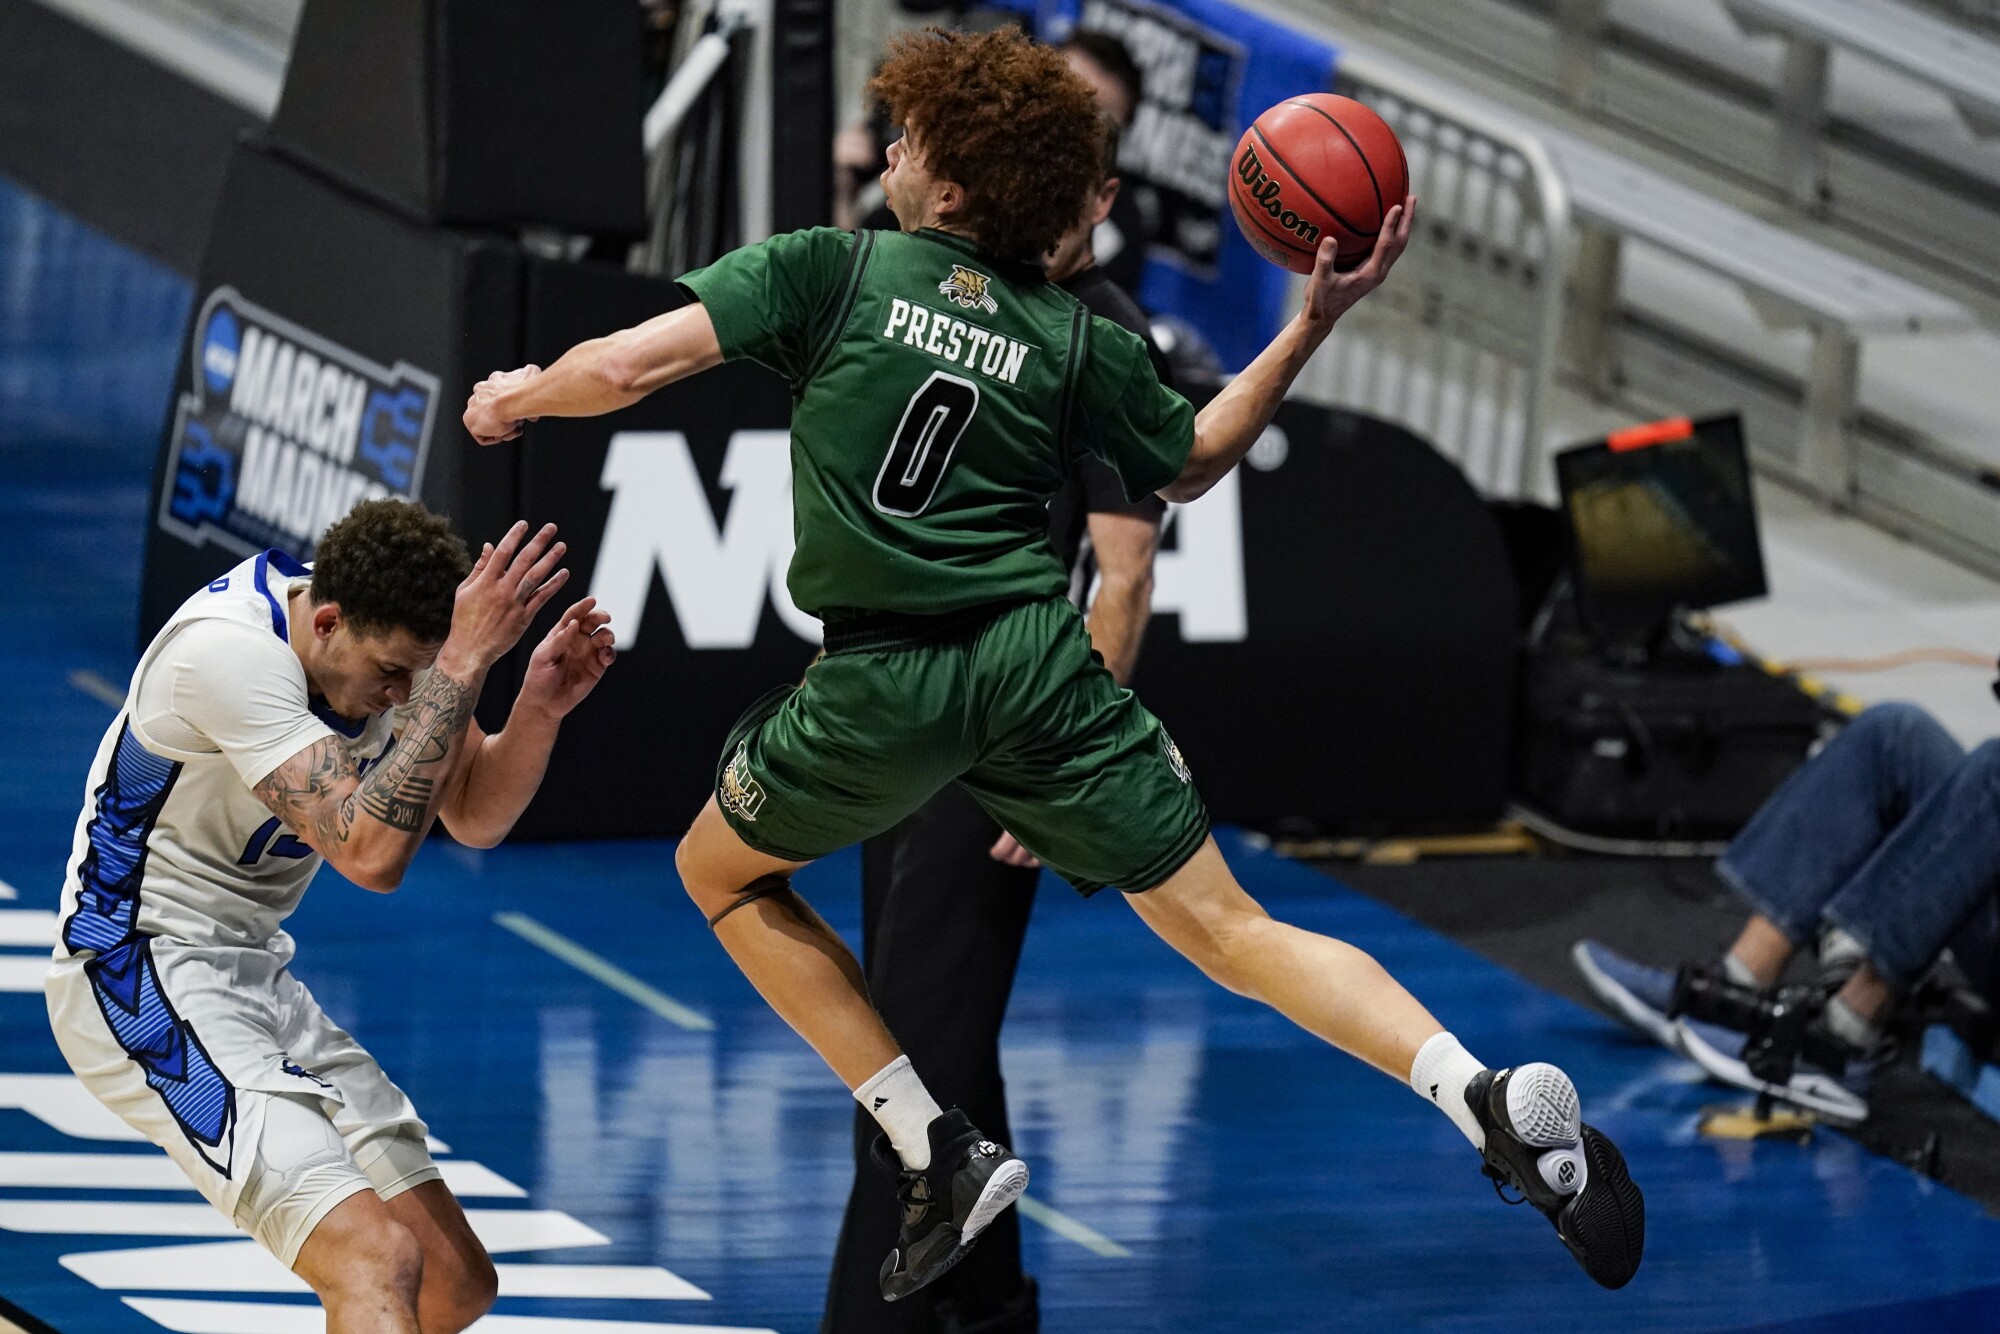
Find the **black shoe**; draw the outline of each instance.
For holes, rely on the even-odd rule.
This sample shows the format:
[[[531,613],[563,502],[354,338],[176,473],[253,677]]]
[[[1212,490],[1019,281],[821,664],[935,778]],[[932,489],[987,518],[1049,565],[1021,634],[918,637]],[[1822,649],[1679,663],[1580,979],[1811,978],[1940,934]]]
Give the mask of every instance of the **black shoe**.
[[[880,1270],[879,1281],[884,1300],[895,1301],[917,1291],[948,1270],[968,1253],[980,1232],[1024,1192],[1029,1176],[1027,1165],[1005,1148],[983,1138],[956,1107],[935,1118],[928,1127],[932,1165],[921,1171],[905,1170],[886,1136],[878,1136],[870,1150],[878,1167],[898,1177],[897,1194],[903,1210],[899,1239]]]
[[[1467,1087],[1466,1098],[1486,1136],[1483,1170],[1505,1200],[1504,1186],[1512,1186],[1553,1223],[1562,1241],[1593,1281],[1614,1290],[1628,1283],[1640,1265],[1644,1244],[1644,1200],[1617,1147],[1593,1127],[1581,1123],[1578,1096],[1567,1074],[1544,1062],[1498,1071],[1482,1071]]]
[[[937,1302],[938,1334],[1038,1334],[1040,1327],[1037,1283],[1032,1277],[1023,1276],[1023,1286],[1016,1296],[999,1306],[970,1317],[959,1310],[957,1297],[942,1298]]]

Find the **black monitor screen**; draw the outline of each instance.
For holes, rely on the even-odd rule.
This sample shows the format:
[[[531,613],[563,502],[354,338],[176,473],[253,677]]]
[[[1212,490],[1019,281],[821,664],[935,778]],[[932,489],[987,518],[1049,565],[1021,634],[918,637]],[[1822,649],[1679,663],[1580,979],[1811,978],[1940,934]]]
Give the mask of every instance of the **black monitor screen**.
[[[1584,615],[1593,630],[1608,640],[1626,640],[1654,633],[1676,608],[1706,608],[1765,594],[1767,587],[1740,418],[1733,415],[1694,422],[1660,423],[1561,452],[1555,457],[1563,507],[1570,533]]]

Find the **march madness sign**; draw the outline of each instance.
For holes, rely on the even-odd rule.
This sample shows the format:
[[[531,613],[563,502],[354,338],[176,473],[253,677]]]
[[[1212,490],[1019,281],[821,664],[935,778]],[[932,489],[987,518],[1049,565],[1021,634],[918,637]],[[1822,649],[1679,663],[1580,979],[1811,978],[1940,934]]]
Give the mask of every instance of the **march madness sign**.
[[[362,500],[384,497],[415,499],[422,483],[439,395],[439,377],[402,361],[386,368],[256,305],[226,285],[211,292],[193,326],[188,386],[176,404],[159,515],[161,528],[197,546],[211,542],[246,556],[271,546],[308,558],[320,534]]]

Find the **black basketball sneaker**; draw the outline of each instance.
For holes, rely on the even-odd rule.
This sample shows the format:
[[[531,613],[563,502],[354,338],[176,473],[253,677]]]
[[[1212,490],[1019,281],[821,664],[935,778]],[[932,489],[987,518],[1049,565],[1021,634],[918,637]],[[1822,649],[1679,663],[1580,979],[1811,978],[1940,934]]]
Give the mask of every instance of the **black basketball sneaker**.
[[[1504,1200],[1509,1185],[1553,1223],[1561,1240],[1591,1278],[1610,1290],[1622,1287],[1634,1276],[1643,1254],[1645,1224],[1644,1199],[1616,1146],[1592,1126],[1581,1123],[1578,1095],[1568,1075],[1550,1064],[1534,1063],[1499,1071],[1485,1070],[1467,1086],[1466,1098],[1486,1135],[1483,1170]]]
[[[886,1136],[877,1136],[871,1154],[879,1168],[898,1178],[897,1192],[902,1211],[899,1239],[880,1270],[879,1281],[884,1300],[895,1301],[927,1285],[967,1255],[979,1234],[1024,1192],[1029,1176],[1028,1166],[1005,1148],[982,1137],[960,1109],[952,1108],[933,1120],[928,1128],[932,1164],[922,1171],[905,1170]]]

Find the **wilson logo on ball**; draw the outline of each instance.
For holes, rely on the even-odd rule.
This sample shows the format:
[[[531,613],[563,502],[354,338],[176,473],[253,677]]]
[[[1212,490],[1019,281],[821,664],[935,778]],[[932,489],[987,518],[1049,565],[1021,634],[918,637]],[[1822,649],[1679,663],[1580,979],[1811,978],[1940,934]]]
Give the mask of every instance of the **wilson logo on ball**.
[[[1268,174],[1254,147],[1246,144],[1237,165],[1237,173],[1250,199],[1262,208],[1279,226],[1309,245],[1316,245],[1321,235],[1320,227],[1300,217],[1297,212],[1285,207],[1280,183]]]
[[[1295,96],[1263,112],[1243,133],[1233,153],[1226,187],[1232,213],[1246,241],[1266,259],[1295,273],[1311,274],[1325,243],[1333,242],[1332,268],[1343,271],[1365,264],[1391,210],[1405,200],[1408,188],[1407,162],[1391,128],[1377,113],[1355,101],[1327,92]]]

